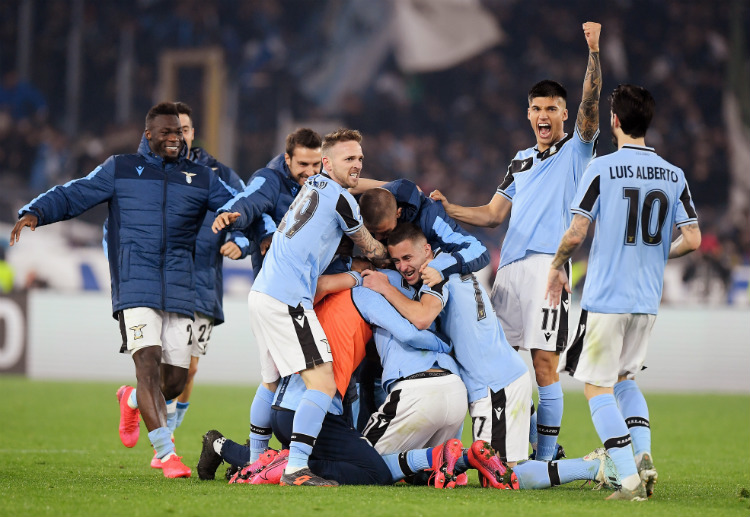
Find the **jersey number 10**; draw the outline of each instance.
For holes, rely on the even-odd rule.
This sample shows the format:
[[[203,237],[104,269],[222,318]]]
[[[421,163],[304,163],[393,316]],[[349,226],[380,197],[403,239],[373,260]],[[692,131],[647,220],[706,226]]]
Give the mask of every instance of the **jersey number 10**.
[[[640,201],[640,188],[623,188],[623,196],[628,202],[628,206],[625,237],[625,245],[635,246],[639,223],[641,228],[641,238],[646,245],[659,245],[662,241],[662,232],[668,211],[668,197],[662,190],[652,190],[647,193],[641,208]],[[654,209],[658,210],[656,225],[652,233],[652,217]]]

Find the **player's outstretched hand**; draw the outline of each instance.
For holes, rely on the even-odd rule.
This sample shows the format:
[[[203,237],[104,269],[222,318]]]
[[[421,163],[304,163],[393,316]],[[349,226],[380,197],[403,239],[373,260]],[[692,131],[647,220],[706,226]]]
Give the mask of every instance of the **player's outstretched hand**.
[[[384,294],[386,290],[390,287],[390,283],[386,274],[378,271],[368,269],[361,272],[363,280],[363,286],[381,294]]]
[[[11,232],[9,244],[12,246],[19,241],[21,231],[24,227],[28,226],[33,232],[38,224],[38,220],[37,216],[31,213],[26,213],[17,221],[14,227]]]
[[[434,268],[427,265],[428,264],[422,264],[424,265],[420,268],[420,272],[423,283],[432,288],[443,280],[441,273]]]
[[[241,250],[237,244],[231,241],[229,241],[224,243],[220,249],[220,253],[224,256],[229,258],[233,260],[236,260],[240,258],[242,254]]]
[[[585,22],[582,26],[587,43],[591,52],[599,52],[599,41],[601,29],[601,24],[594,22]]]
[[[571,291],[567,275],[562,268],[556,269],[551,268],[548,276],[547,289],[545,293],[545,297],[552,308],[556,308],[560,303],[562,291],[563,287],[569,294]]]
[[[236,221],[240,216],[241,214],[237,212],[230,213],[228,212],[224,212],[217,215],[212,225],[213,232],[218,234],[219,232]]]

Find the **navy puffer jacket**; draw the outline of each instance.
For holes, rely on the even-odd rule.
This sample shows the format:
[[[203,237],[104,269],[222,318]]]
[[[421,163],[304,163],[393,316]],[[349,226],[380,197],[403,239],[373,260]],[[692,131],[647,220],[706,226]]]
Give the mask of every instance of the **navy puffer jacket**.
[[[186,159],[184,151],[177,162],[167,162],[152,152],[144,135],[137,154],[115,155],[110,157],[87,176],[50,189],[19,210],[19,217],[29,212],[37,216],[41,225],[74,218],[99,203],[108,202],[109,210],[107,244],[111,278],[113,317],[120,310],[135,307],[147,307],[193,317],[195,307],[194,258],[196,237],[207,210],[216,210],[233,197],[232,190],[209,168]]]
[[[216,215],[214,211],[208,210],[197,238],[195,257],[196,285],[196,311],[214,319],[214,325],[218,325],[224,322],[223,303],[223,258],[219,250],[225,242],[232,241],[239,247],[242,253],[241,258],[246,258],[250,243],[248,238],[238,231],[234,231],[228,234],[226,229],[217,234],[213,233],[211,227]],[[203,149],[194,147],[190,151],[190,159],[196,163],[210,167],[220,179],[232,188],[235,194],[241,192],[245,187],[244,183],[234,170],[218,161],[209,153]]]

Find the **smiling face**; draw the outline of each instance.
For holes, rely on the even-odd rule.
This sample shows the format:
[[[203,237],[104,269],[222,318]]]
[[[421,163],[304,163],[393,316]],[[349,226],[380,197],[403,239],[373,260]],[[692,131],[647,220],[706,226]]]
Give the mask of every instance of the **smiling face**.
[[[563,123],[568,117],[565,100],[560,97],[535,97],[531,99],[528,110],[528,118],[535,133],[537,141],[537,149],[542,152],[564,137],[564,130]]]
[[[321,152],[320,148],[312,149],[299,145],[294,148],[292,156],[285,153],[285,161],[290,172],[292,179],[302,186],[308,178],[321,172]]]
[[[419,271],[423,264],[427,263],[433,256],[431,248],[426,239],[422,238],[417,241],[406,239],[394,245],[388,245],[388,251],[394,265],[401,275],[409,285],[415,285],[422,279]]]
[[[178,158],[183,142],[183,135],[179,117],[176,115],[156,115],[145,130],[145,134],[152,152],[167,161],[173,161]]]
[[[361,145],[355,140],[347,140],[349,141],[337,142],[331,147],[322,158],[323,165],[324,169],[332,179],[345,188],[351,188],[357,186],[363,163],[363,155]]]

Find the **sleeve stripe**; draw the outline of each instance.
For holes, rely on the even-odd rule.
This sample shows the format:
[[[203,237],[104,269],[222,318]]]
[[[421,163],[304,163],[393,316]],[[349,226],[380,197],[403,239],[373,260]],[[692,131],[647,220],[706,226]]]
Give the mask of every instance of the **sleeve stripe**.
[[[572,213],[580,215],[585,217],[591,221],[592,223],[594,219],[592,215],[588,212],[584,210],[577,208],[572,208],[571,211]]]
[[[356,218],[351,206],[343,194],[340,194],[336,206],[336,212],[341,216],[345,223],[347,228],[346,232],[351,232],[357,229],[361,226],[361,221]]]
[[[692,201],[690,193],[687,184],[686,184],[680,196],[680,200],[689,218],[693,219],[697,219],[697,214],[695,210],[692,205]]]
[[[597,175],[591,182],[585,194],[580,203],[578,208],[584,211],[589,212],[592,210],[594,205],[600,194],[600,177]]]

